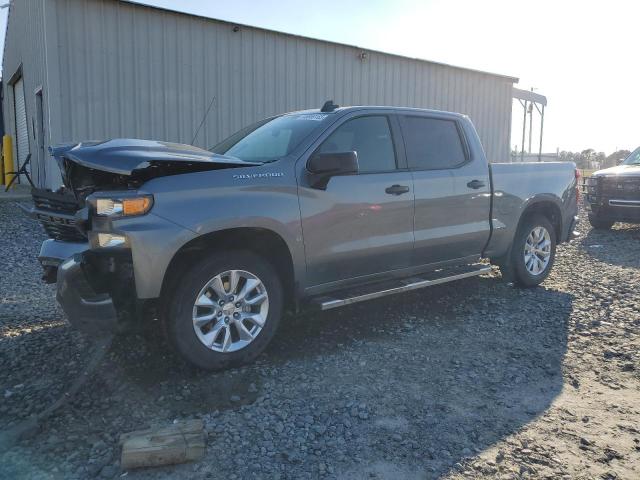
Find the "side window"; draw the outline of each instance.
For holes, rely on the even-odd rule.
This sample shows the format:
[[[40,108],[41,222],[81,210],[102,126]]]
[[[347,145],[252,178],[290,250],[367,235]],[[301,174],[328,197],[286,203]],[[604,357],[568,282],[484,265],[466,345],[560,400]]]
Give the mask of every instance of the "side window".
[[[456,123],[450,120],[412,116],[404,116],[402,124],[408,163],[409,168],[415,170],[432,170],[453,168],[460,165],[466,161],[465,153]]]
[[[366,116],[347,121],[329,136],[321,145],[318,150],[319,153],[335,153],[353,151],[357,151],[360,172],[365,173],[378,172],[394,170],[396,166],[395,153],[388,120],[386,116]]]

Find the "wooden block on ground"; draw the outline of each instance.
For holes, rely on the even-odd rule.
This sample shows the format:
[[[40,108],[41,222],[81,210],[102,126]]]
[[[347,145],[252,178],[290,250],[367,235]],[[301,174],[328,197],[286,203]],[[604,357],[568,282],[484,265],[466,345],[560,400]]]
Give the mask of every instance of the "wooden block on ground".
[[[173,424],[169,426],[132,432],[121,435],[120,440],[122,446],[121,469],[127,469],[174,464],[192,461],[202,458],[205,449],[206,437],[202,420],[191,420]]]

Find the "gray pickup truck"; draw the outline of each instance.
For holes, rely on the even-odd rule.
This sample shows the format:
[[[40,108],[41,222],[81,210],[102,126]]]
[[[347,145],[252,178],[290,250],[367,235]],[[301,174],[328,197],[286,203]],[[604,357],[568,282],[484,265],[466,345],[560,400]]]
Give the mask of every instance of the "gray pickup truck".
[[[125,139],[61,146],[50,149],[61,168],[64,185],[59,191],[34,190],[32,215],[41,221],[50,238],[43,243],[39,257],[46,281],[57,282],[57,297],[71,323],[90,334],[119,329],[126,319],[144,318],[146,312],[156,312],[164,325],[169,339],[181,355],[200,368],[217,369],[252,361],[273,337],[284,311],[308,308],[329,309],[361,301],[482,274],[491,268],[486,259],[499,266],[505,278],[524,287],[539,285],[551,271],[557,244],[571,239],[577,219],[577,177],[572,163],[489,164],[471,120],[465,115],[419,109],[384,107],[339,107],[328,101],[322,109],[289,113],[264,120],[241,130],[209,151],[181,144]]]

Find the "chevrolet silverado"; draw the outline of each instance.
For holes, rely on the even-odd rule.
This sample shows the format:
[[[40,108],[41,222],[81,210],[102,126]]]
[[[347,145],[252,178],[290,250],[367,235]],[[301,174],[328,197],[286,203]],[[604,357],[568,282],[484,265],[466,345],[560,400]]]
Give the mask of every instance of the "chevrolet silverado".
[[[190,362],[202,368],[220,369],[248,362],[260,354],[273,337],[283,312],[315,307],[323,310],[486,273],[495,263],[509,281],[524,287],[538,286],[550,273],[558,244],[571,239],[577,219],[577,174],[572,163],[488,163],[472,121],[462,114],[410,108],[380,107],[339,107],[328,101],[321,109],[289,113],[263,120],[234,134],[209,151],[191,146],[157,141],[122,139],[57,146],[50,149],[62,170],[63,186],[57,190],[34,189],[31,215],[41,222],[50,238],[43,243],[39,257],[46,281],[57,282],[57,297],[72,325],[93,334],[117,330],[145,312],[157,312],[175,349]]]

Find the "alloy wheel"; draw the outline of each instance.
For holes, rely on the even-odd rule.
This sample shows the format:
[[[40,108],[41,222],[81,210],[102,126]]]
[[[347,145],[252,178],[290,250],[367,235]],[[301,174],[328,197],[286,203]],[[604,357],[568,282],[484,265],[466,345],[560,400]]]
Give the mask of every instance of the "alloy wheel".
[[[536,226],[529,234],[526,239],[524,249],[524,255],[525,267],[530,274],[536,276],[542,274],[546,269],[549,264],[551,256],[551,237],[547,229],[541,226]]]
[[[237,351],[247,346],[258,336],[266,321],[269,309],[269,300],[267,291],[262,281],[253,273],[243,270],[230,270],[219,274],[209,280],[197,295],[193,308],[193,328],[200,342],[206,347],[214,351],[224,353]]]

